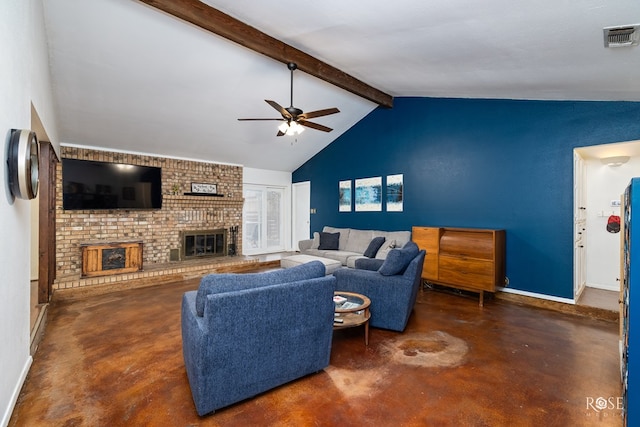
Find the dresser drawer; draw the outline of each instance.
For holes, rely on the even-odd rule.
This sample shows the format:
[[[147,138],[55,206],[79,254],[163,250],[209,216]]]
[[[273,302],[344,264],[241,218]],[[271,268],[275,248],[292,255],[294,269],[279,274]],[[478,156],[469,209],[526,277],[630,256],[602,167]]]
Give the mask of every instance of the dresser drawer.
[[[438,281],[448,284],[459,285],[467,288],[491,291],[495,291],[495,283],[494,264],[490,261],[457,257],[446,256],[441,254],[439,258]]]
[[[494,256],[494,234],[492,231],[476,230],[459,230],[445,229],[441,235],[439,250],[441,254],[453,255],[480,259],[493,260]]]

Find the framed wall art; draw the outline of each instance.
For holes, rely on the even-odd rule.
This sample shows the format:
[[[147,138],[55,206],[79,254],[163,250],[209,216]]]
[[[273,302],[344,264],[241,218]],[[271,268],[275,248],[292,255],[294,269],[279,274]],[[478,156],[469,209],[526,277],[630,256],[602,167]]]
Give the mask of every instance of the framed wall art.
[[[403,174],[397,174],[395,175],[388,175],[386,178],[386,210],[389,212],[403,212]]]
[[[355,212],[374,211],[382,211],[382,177],[371,177],[373,178],[355,179]]]
[[[204,194],[216,194],[217,192],[217,184],[207,183],[198,183],[192,182],[191,185],[191,192],[193,193]]]
[[[352,208],[352,189],[351,180],[345,180],[339,182],[339,212],[351,212]]]

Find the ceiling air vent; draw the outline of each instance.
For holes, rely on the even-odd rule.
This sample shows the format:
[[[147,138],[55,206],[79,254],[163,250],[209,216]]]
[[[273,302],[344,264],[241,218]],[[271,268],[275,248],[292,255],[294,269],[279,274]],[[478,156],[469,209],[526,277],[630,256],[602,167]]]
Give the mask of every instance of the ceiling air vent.
[[[614,27],[608,27],[603,29],[604,35],[604,44],[605,48],[610,47],[624,47],[638,45],[640,38],[640,30],[639,32],[640,25],[630,25],[632,26]]]

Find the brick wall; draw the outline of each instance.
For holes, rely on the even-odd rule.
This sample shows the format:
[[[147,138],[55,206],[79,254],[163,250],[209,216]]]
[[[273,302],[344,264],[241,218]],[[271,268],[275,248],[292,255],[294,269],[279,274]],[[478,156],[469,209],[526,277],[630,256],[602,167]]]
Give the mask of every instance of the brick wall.
[[[237,253],[242,253],[242,167],[139,155],[101,151],[62,146],[61,151],[62,158],[69,158],[161,167],[163,201],[161,210],[62,210],[62,162],[58,165],[56,189],[56,265],[57,281],[80,275],[82,267],[80,244],[88,242],[111,242],[135,240],[143,240],[143,266],[169,262],[170,249],[180,248],[179,233],[184,230],[227,228],[238,225],[239,229]],[[190,191],[191,182],[216,183],[218,192],[225,197],[187,196],[182,194]]]

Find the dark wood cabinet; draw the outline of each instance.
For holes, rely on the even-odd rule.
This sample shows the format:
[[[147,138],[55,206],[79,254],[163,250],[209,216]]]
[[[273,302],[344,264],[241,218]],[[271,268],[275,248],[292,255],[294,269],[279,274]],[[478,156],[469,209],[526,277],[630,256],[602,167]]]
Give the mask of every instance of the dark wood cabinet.
[[[414,226],[412,230],[412,240],[417,243],[419,247],[427,252],[423,268],[422,279],[434,283],[480,293],[480,306],[483,306],[484,292],[495,292],[497,286],[505,285],[505,230],[438,227],[424,227]]]

